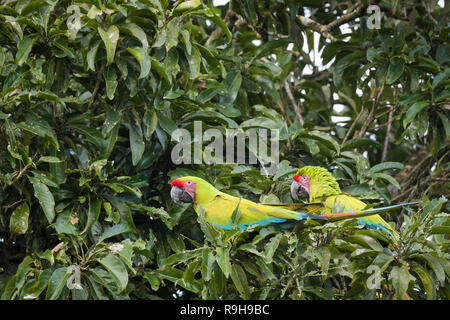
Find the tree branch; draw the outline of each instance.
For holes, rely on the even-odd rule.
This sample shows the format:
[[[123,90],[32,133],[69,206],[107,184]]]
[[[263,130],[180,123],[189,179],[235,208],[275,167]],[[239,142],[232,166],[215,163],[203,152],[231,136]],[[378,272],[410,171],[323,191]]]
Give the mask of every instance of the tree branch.
[[[221,28],[216,28],[211,34],[207,40],[206,39],[205,45],[207,46],[213,41],[219,38],[224,34]],[[226,23],[235,15],[232,9],[232,2],[231,0],[228,4],[228,9],[224,18],[224,22]]]
[[[355,138],[362,138],[371,122],[372,122],[376,107],[383,91],[384,89],[384,84],[382,87],[377,90],[376,97],[374,98],[372,106],[370,111],[362,127],[359,132],[355,133]]]
[[[360,112],[355,119],[347,132],[343,140],[342,139],[341,147],[343,146],[349,137],[353,130],[356,125],[356,124],[359,120],[365,109],[363,104],[361,111]]]
[[[300,15],[296,15],[302,24],[314,31],[320,33],[324,37],[332,41],[338,41],[330,32],[342,25],[348,22],[364,15],[369,4],[364,6],[362,3],[358,3],[346,14],[344,14],[339,18],[333,21],[326,25],[323,25],[309,18]],[[377,0],[372,4],[377,4],[382,0]]]
[[[296,102],[294,97],[292,93],[289,85],[286,79],[284,82],[284,87],[294,109],[297,119],[302,126],[304,124],[304,120],[301,114],[301,111],[298,104]],[[300,102],[301,104],[301,101]]]

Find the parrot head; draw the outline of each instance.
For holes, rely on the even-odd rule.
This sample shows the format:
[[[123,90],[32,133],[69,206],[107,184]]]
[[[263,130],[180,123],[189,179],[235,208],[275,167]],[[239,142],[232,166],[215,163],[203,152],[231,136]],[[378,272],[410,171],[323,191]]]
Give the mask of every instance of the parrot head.
[[[194,176],[185,176],[179,178],[172,181],[171,184],[172,189],[170,194],[173,201],[178,204],[185,203],[191,203],[195,205],[197,203],[202,203],[213,198],[220,192],[209,183],[201,178]]]
[[[293,177],[293,181],[291,185],[291,193],[292,197],[296,200],[298,200],[298,197],[299,193],[302,197],[306,198],[309,198],[310,188],[310,179],[306,176],[298,175],[294,175]]]
[[[187,203],[193,203],[195,199],[196,187],[196,183],[191,180],[183,180],[183,178],[179,178],[181,179],[176,179],[171,182],[171,190],[170,195],[172,199],[176,204]]]
[[[328,170],[324,168],[316,166],[306,166],[299,169],[293,177],[293,181],[291,184],[291,194],[294,200],[298,200],[299,195],[308,198],[310,202],[314,202],[318,201],[322,198],[332,195],[341,193],[339,186],[336,180]]]

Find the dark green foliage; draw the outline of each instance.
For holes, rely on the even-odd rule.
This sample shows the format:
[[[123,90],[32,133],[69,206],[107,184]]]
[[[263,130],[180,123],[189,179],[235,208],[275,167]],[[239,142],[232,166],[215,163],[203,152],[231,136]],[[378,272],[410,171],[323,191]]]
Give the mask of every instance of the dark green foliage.
[[[448,8],[440,8],[436,1],[378,1],[382,14],[381,30],[367,29],[365,15],[349,22],[350,33],[342,34],[339,28],[329,31],[337,41],[327,40],[303,25],[297,16],[309,16],[324,25],[336,20],[355,5],[350,2],[232,0],[232,6],[214,7],[211,1],[103,1],[5,0],[0,6],[0,298],[8,299],[405,299],[406,293],[414,299],[450,299],[449,204],[443,196],[450,194],[449,140],[450,136],[450,58]],[[189,174],[204,177],[226,193],[267,203],[290,202],[289,185],[294,169],[304,165],[320,165],[330,169],[344,190],[374,205],[411,200],[424,200],[421,206],[382,215],[399,228],[403,244],[396,247],[388,246],[384,233],[363,229],[353,221],[321,226],[311,221],[298,225],[275,225],[244,231],[236,228],[226,231],[215,228],[196,215],[190,206],[177,206],[170,200],[170,179]],[[193,132],[195,120],[202,121],[203,129],[267,128],[280,130],[280,162],[276,176],[261,176],[260,165],[205,165],[177,166],[171,162],[172,132],[179,127]],[[324,70],[311,52],[315,41],[318,45],[324,65],[332,61],[329,70]],[[378,290],[370,285],[380,279]],[[339,123],[334,116],[347,117]]]

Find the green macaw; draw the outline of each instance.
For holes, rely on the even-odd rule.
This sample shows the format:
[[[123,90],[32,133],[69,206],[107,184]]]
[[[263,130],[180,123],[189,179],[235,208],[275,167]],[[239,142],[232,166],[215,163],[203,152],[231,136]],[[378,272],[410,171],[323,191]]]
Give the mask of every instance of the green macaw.
[[[171,197],[174,202],[178,204],[185,203],[192,203],[195,211],[200,216],[203,211],[205,220],[220,228],[228,230],[232,228],[232,216],[237,207],[241,214],[237,226],[244,230],[247,226],[263,226],[272,223],[281,223],[290,220],[294,220],[301,221],[309,218],[313,220],[328,221],[337,221],[349,218],[362,217],[372,213],[361,212],[355,213],[320,214],[320,215],[294,211],[283,207],[261,204],[245,199],[241,199],[227,194],[218,190],[208,182],[198,177],[191,176],[187,176],[176,179],[171,182]]]
[[[382,212],[403,206],[416,204],[420,202],[412,202],[383,207],[364,210],[367,206],[364,202],[348,194],[341,192],[339,185],[336,180],[328,170],[324,168],[316,166],[305,166],[298,170],[293,177],[293,181],[291,185],[291,194],[294,199],[298,201],[298,196],[300,195],[309,199],[309,204],[300,204],[296,207],[295,205],[284,205],[285,208],[305,210],[309,213],[324,214],[329,214],[336,210],[346,212],[351,212],[351,214],[357,214],[361,212],[371,212],[374,214],[369,216],[359,217],[355,216],[359,223],[369,228],[383,230],[393,237],[395,241],[399,241],[399,236],[396,230],[392,227],[380,216],[375,212]]]

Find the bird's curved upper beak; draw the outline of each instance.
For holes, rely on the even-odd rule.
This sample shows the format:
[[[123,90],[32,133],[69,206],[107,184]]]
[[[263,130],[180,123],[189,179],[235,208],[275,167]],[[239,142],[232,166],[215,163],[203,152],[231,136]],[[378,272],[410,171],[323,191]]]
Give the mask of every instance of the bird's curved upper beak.
[[[187,203],[191,203],[193,202],[193,198],[190,196],[188,192],[177,186],[173,186],[171,189],[170,195],[173,201],[177,204]]]
[[[296,181],[294,180],[291,184],[291,194],[292,198],[298,201],[298,195],[300,194],[302,197],[309,198],[309,194],[306,189],[302,186]]]

